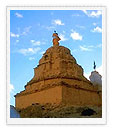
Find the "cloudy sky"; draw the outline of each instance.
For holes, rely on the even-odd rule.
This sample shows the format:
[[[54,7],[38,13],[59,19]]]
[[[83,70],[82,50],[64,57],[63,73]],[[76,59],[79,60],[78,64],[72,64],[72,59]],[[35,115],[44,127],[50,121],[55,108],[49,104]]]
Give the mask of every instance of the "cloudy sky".
[[[102,12],[99,10],[11,10],[10,13],[10,104],[14,105],[15,104],[14,97],[15,94],[25,89],[24,88],[24,87],[28,81],[32,79],[34,72],[33,68],[37,66],[40,58],[41,58],[43,54],[46,50],[47,49],[52,46],[52,35],[54,30],[56,30],[59,35],[60,39],[61,37],[60,45],[64,46],[70,49],[72,54],[76,59],[78,64],[82,66],[84,70],[84,75],[88,78],[90,74],[93,69],[93,62],[95,61],[97,66],[97,70],[101,73],[102,73],[102,68],[101,70],[102,64]]]

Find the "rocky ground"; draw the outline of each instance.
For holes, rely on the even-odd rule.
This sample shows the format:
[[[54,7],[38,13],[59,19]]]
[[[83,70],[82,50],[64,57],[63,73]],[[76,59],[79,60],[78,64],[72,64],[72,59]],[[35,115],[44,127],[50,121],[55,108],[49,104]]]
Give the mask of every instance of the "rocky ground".
[[[83,107],[85,106],[67,106],[65,105],[53,106],[49,104],[43,106],[41,105],[32,105],[24,109],[20,110],[18,110],[20,114],[20,117],[23,118],[101,118],[102,116],[102,109],[101,107],[87,106]]]

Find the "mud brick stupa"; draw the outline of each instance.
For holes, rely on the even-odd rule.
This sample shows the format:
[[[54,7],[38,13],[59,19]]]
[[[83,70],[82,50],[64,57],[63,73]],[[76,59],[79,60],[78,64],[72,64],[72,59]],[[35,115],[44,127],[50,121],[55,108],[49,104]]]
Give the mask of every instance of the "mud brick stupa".
[[[79,65],[77,63],[75,59],[71,54],[69,49],[63,46],[59,46],[59,42],[58,42],[60,39],[57,33],[55,31],[53,34],[53,46],[47,49],[40,60],[39,61],[39,66],[38,64],[36,68],[34,68],[34,76],[25,86],[25,90],[15,95],[15,106],[20,109],[25,108],[34,104],[41,104],[43,105],[48,103],[54,105],[64,104],[69,105],[74,105],[83,106],[87,105],[100,106],[102,105],[102,91],[98,89],[98,86],[95,86],[88,80],[83,76],[83,68]]]

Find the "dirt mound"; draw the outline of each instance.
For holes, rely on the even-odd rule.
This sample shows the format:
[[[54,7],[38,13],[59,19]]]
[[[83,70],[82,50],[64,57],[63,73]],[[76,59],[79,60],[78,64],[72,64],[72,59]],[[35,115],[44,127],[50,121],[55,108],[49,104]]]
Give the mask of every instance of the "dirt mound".
[[[47,104],[43,106],[41,105],[32,105],[24,109],[20,110],[19,111],[21,118],[101,118],[102,116],[102,111],[101,107],[97,107],[87,106],[83,107],[85,106],[67,106],[63,105],[57,106],[53,106],[49,104]]]

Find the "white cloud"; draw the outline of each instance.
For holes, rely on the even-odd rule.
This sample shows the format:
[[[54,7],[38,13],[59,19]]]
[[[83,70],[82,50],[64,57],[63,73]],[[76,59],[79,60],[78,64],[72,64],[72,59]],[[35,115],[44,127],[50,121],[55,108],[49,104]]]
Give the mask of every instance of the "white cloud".
[[[40,54],[42,55],[46,52],[44,51],[40,52]]]
[[[75,49],[71,50],[71,54],[72,53],[78,52],[78,49]]]
[[[40,41],[37,41],[32,44],[35,46],[36,46],[40,45]]]
[[[72,14],[72,16],[76,16],[77,17],[81,15],[79,14]]]
[[[81,51],[93,51],[93,49],[100,48],[102,47],[102,44],[97,44],[99,45],[94,45],[96,46],[92,45],[86,46],[87,45],[80,46],[82,45],[79,46]]]
[[[98,23],[93,23],[94,26],[98,25],[96,24]]]
[[[10,84],[9,90],[10,88],[10,93],[13,92],[14,88],[13,84]]]
[[[101,48],[102,46],[102,44],[98,44],[97,47],[97,48]]]
[[[31,42],[33,46],[39,46],[41,44],[40,41],[30,40],[30,42]]]
[[[53,24],[58,25],[64,25],[64,23],[61,23],[63,22],[59,19],[57,19],[53,21]]]
[[[16,43],[20,42],[18,41],[20,40],[16,40]]]
[[[21,18],[23,18],[23,15],[19,13],[15,12],[17,13],[15,13],[16,17]]]
[[[101,28],[97,26],[97,27],[90,31],[92,32],[96,32],[101,33],[102,32],[102,28]]]
[[[41,44],[45,45],[46,43],[46,41],[42,41]]]
[[[103,14],[102,13],[102,12],[98,10],[97,12],[93,11],[90,13],[90,16],[93,17],[98,17]]]
[[[99,11],[94,11],[82,10],[88,17],[94,17],[98,18],[101,14],[102,16],[102,11],[98,10]]]
[[[79,46],[82,52],[83,51],[91,51],[93,50],[89,47],[83,46]]]
[[[82,40],[82,35],[81,35],[78,33],[72,30],[72,34],[71,32],[70,37],[74,40]]]
[[[101,76],[103,75],[103,72],[102,65],[95,70],[98,71]]]
[[[87,28],[85,26],[77,25],[76,26],[78,28],[83,29]]]
[[[31,31],[29,30],[33,27],[31,26],[27,26],[29,27],[25,27],[23,33],[22,31],[21,35],[26,35]]]
[[[88,48],[95,48],[95,46],[91,45],[89,45]]]
[[[33,57],[29,57],[29,59],[30,61],[36,59]]]
[[[63,29],[63,33],[65,34],[66,33]]]
[[[47,30],[51,30],[56,28],[53,26],[47,26],[45,27]]]
[[[87,73],[84,72],[84,76],[89,80],[89,76],[91,75],[91,72]]]
[[[13,33],[11,31],[10,35],[11,37],[15,37],[17,38],[21,35]]]
[[[59,41],[66,41],[68,39],[64,37],[66,36],[62,34],[59,35],[61,36],[59,36],[61,40]]]
[[[31,48],[23,49],[18,50],[18,52],[24,55],[36,54],[39,50],[40,51],[41,48],[39,47],[35,48]]]
[[[34,47],[35,46],[39,46],[40,45],[40,41],[35,41],[37,42],[33,42]]]
[[[36,41],[34,40],[30,40],[31,43],[34,43]]]
[[[90,48],[101,48],[102,47],[102,43],[95,45],[90,45],[86,47]]]
[[[17,37],[28,35],[26,34],[30,33],[30,28],[31,30],[32,26],[27,26],[29,27],[24,27],[22,31],[21,30],[20,28],[17,28],[18,32],[18,34],[16,34],[12,32],[10,34],[11,37],[14,37],[19,38]]]

